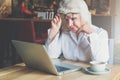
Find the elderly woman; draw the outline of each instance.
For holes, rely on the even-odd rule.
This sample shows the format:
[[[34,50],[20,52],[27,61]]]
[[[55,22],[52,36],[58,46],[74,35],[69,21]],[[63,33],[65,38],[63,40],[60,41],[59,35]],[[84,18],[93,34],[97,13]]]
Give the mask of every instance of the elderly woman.
[[[83,61],[88,62],[92,60],[98,61],[102,61],[107,62],[109,58],[108,45],[108,35],[106,31],[104,29],[96,27],[97,26],[92,25],[91,20],[91,15],[85,2],[83,1],[85,0],[62,0],[60,3],[60,5],[57,12],[58,12],[55,16],[53,20],[51,22],[51,27],[49,31],[48,32],[48,38],[46,42],[46,46],[48,53],[51,58],[58,58],[60,55],[62,53],[65,59],[77,61]],[[68,30],[61,30],[61,28],[63,20],[63,14]]]

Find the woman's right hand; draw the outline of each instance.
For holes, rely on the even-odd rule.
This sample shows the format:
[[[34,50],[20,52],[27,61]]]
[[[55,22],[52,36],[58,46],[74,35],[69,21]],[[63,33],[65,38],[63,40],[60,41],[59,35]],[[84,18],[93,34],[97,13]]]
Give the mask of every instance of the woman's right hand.
[[[62,22],[60,14],[56,14],[52,21],[51,22],[51,29],[56,32],[59,32],[61,25]]]
[[[57,14],[57,16],[56,14],[54,18],[51,22],[51,28],[49,38],[50,42],[52,42],[52,41],[55,37],[59,31],[61,26],[62,21],[61,18],[60,14]]]

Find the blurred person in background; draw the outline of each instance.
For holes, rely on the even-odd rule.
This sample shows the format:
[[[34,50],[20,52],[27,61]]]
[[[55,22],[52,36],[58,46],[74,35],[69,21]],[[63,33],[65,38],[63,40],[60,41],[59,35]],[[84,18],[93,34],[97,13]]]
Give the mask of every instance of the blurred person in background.
[[[33,1],[31,0],[23,0],[21,3],[21,11],[25,19],[26,18],[33,18],[33,10],[32,12],[33,8]]]

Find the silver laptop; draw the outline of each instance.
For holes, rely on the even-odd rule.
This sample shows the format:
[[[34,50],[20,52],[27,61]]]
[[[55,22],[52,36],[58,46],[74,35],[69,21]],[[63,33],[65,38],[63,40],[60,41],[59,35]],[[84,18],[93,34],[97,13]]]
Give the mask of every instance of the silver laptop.
[[[61,75],[65,73],[72,72],[78,70],[82,69],[80,68],[82,67],[70,64],[63,62],[57,61],[59,60],[52,59],[49,57],[47,53],[44,45],[42,45],[34,43],[26,42],[22,41],[12,40],[12,42],[16,49],[18,54],[19,54],[24,62],[25,62],[26,66],[36,69],[38,69],[45,72],[51,73],[57,75]]]

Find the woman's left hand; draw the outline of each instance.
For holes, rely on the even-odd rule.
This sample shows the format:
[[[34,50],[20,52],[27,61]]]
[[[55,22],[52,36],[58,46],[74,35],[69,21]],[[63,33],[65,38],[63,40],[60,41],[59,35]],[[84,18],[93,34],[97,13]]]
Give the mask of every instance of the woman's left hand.
[[[77,33],[82,32],[86,32],[84,33],[90,34],[94,31],[91,26],[86,23],[82,20],[81,21],[81,25],[77,32]]]

